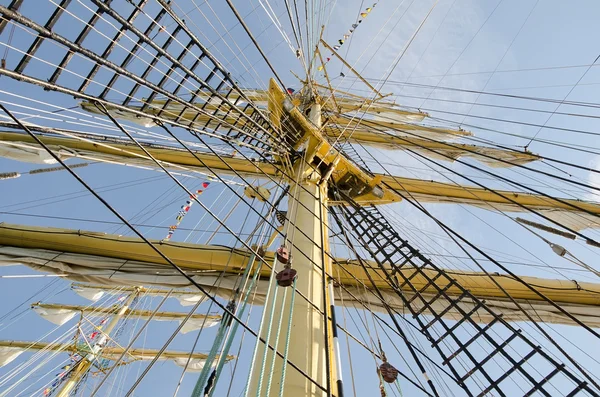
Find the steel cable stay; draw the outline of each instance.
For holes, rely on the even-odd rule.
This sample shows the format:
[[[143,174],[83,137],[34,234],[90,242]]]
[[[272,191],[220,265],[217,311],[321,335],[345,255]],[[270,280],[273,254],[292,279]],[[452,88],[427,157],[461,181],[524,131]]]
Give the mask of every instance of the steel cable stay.
[[[427,139],[432,142],[439,143],[475,154],[486,157],[487,156],[498,161],[516,166],[523,166],[519,164],[515,164],[507,160],[503,160],[499,158],[494,158],[488,155],[478,153],[452,142],[434,140],[433,138],[421,136],[399,128],[397,129],[392,129],[393,131],[400,132],[404,134],[411,135],[416,138]],[[523,153],[523,151],[497,143],[493,141],[474,136],[465,136],[461,138],[468,141],[473,141],[477,143],[484,143],[497,148],[517,153]],[[600,171],[590,167],[587,167],[548,156],[536,155],[540,159],[549,161],[579,169],[595,173],[600,173]],[[453,121],[434,117],[429,117],[448,123],[454,123]],[[378,118],[394,121],[390,117],[383,115],[379,115]],[[541,141],[533,137],[523,137],[520,138],[536,141]],[[469,127],[473,127],[485,130],[486,128],[479,126],[468,125]],[[402,136],[392,136],[396,139],[402,140]],[[371,124],[377,124],[379,123],[368,120]],[[554,144],[554,141],[547,141],[548,144]]]
[[[591,154],[600,154],[600,152],[589,150],[589,146],[577,145],[577,144],[538,138],[534,138],[533,141],[553,146],[560,147]],[[466,123],[462,123],[463,126],[474,129],[491,132],[526,140],[531,140],[532,137],[530,137],[498,130],[485,126]],[[495,142],[490,140],[484,139],[480,137],[469,136],[465,136],[462,138],[477,142],[484,143],[504,149],[508,150],[521,152],[521,151],[509,146],[502,146]],[[429,115],[428,117],[433,120],[452,125],[456,124],[456,121],[436,116]],[[554,158],[543,156],[544,159],[566,165],[571,165],[572,163],[567,162]],[[444,112],[438,109],[421,109],[437,112]]]
[[[600,119],[600,115],[596,115],[580,113],[566,112],[559,112],[561,111],[554,112],[547,110],[530,108],[526,107],[496,104],[492,103],[485,103],[454,99],[442,98],[435,98],[404,94],[395,94],[392,96],[396,97],[412,99],[426,99],[431,102],[440,102],[464,105],[472,105],[481,107],[497,109],[514,110],[533,113],[550,114],[579,118]],[[404,107],[418,109],[435,112],[439,112],[439,109],[427,108],[422,106],[418,107],[414,106],[402,105]],[[475,116],[469,115],[470,118]],[[553,127],[546,127],[551,129]]]
[[[454,91],[492,96],[506,97],[508,98],[553,103],[560,103],[561,99],[516,95],[482,91],[442,86],[436,86],[425,84],[403,82],[391,80],[388,80],[387,84],[392,85],[403,85],[421,88],[426,88],[430,89]],[[573,101],[564,101],[565,105],[596,108],[600,108],[600,103]],[[365,79],[376,82],[381,80],[380,79],[365,77]]]
[[[451,171],[456,175],[467,180],[472,183],[506,200],[511,203],[560,227],[565,229],[589,242],[590,245],[598,245],[598,243],[592,238],[579,232],[564,224],[545,215],[541,212],[525,205],[521,204],[502,193],[498,190],[488,187],[479,182],[478,182],[455,171]],[[500,180],[517,186],[522,188],[526,185],[515,181],[511,181],[506,178],[461,161],[458,161],[493,176]],[[556,197],[551,196],[536,189],[529,187],[524,187],[527,189],[537,193],[546,198],[550,202],[554,201],[564,203],[564,200]],[[452,169],[442,165],[414,151],[408,150],[410,152],[415,155],[433,162],[438,166],[448,171]],[[568,216],[577,218],[582,216],[579,213],[568,213]],[[600,215],[585,211],[589,215],[596,217]],[[579,208],[576,204],[572,204],[572,208]],[[474,193],[472,197],[476,198],[477,197]],[[458,186],[462,186],[454,182],[452,182]]]
[[[473,36],[471,36],[467,44],[463,47],[461,51],[446,71],[446,73],[450,72],[470,46],[471,44],[477,37],[496,12],[503,1],[498,1],[483,21]],[[503,60],[506,54],[509,50],[517,36],[518,36],[528,20],[531,14],[537,5],[537,0],[536,2],[530,11],[527,17],[520,27],[516,35],[512,40],[509,46],[505,51],[502,57]],[[437,82],[435,88],[431,91],[429,95],[431,95],[436,89],[438,85],[442,82],[445,77],[443,75]],[[498,66],[501,61],[496,65],[496,70]],[[492,74],[487,80],[491,79]]]
[[[589,64],[581,64],[579,65],[568,65],[544,66],[529,68],[507,69],[493,71],[487,70],[489,71],[464,72],[456,73],[449,73],[433,75],[425,75],[413,76],[409,79],[430,78],[447,76],[462,76],[469,75],[488,74],[493,73],[497,74],[504,73],[527,72],[535,71],[554,70],[571,69],[582,68],[586,68],[590,66],[596,67],[600,65],[596,64],[593,65]]]
[[[537,139],[536,137],[527,137],[494,130],[485,127],[462,123],[464,125],[482,130],[486,130],[503,134],[512,135],[520,138],[549,144],[571,148],[574,150],[581,150],[558,142]],[[489,142],[477,137],[464,137],[464,139],[484,142],[496,147],[517,152],[514,148],[507,147],[490,141]],[[579,166],[553,158],[543,157],[544,159],[566,165],[569,165],[577,168],[586,169],[586,167]],[[469,117],[477,118],[492,119],[498,121],[504,121],[512,123],[522,124],[521,122],[502,119],[495,119],[482,116],[470,115]],[[430,111],[460,115],[464,115],[464,113],[450,112],[438,109],[431,109],[419,108],[422,110],[426,110]],[[587,131],[567,129],[557,127],[557,129],[588,134],[595,134],[595,133]],[[448,123],[455,123],[454,121],[437,117],[429,117],[433,119]],[[539,127],[542,125],[527,123],[529,125]],[[596,170],[587,168],[590,172],[599,172]],[[555,128],[550,126],[546,126],[546,128]],[[588,150],[583,150],[587,152],[594,153]],[[386,116],[381,116],[382,118],[386,118]]]
[[[435,250],[431,245],[426,242],[420,241],[430,248],[432,252],[423,252],[424,255],[440,258],[440,261],[452,264],[448,259],[458,259],[462,265],[464,265],[472,271],[477,271],[465,261],[471,259],[466,256],[459,256],[445,248],[443,244],[439,244],[436,240],[431,239],[431,242],[438,245],[440,249],[447,253],[445,254]],[[565,279],[570,279],[567,275],[562,272],[563,270],[575,273],[582,273],[577,275],[585,276],[588,271],[580,269],[576,269],[565,267],[560,267],[545,263],[538,265],[532,265],[528,263],[497,260],[505,265],[532,266],[551,270]],[[467,210],[471,214],[498,233],[530,254],[537,259],[541,261],[541,259],[524,246],[516,241],[506,234],[501,232],[489,223]],[[418,240],[418,236],[414,233],[403,230],[403,232]],[[398,221],[390,221],[393,226],[402,228]],[[446,268],[447,274],[460,274],[459,271],[454,272]],[[477,258],[481,262],[492,262],[486,259]],[[397,212],[392,212],[391,216],[398,217]],[[578,290],[575,285],[571,290]],[[488,251],[490,250],[485,247],[480,247]],[[450,238],[445,240],[452,242]],[[488,277],[483,274],[482,277]],[[533,282],[531,285],[535,285]]]

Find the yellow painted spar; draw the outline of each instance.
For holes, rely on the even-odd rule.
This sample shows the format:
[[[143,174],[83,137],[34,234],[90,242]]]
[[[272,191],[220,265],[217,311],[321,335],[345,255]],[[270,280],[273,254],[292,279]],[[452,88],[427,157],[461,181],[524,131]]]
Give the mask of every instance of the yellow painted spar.
[[[6,224],[2,223],[0,227],[0,246],[52,250],[62,252],[98,256],[165,265],[165,269],[170,269],[166,262],[144,242],[137,238],[68,229],[48,228]],[[200,270],[237,274],[247,265],[250,253],[245,250],[226,247],[173,242],[163,243],[153,241],[161,251],[179,266],[189,271]],[[480,273],[446,269],[445,271],[463,287],[480,299],[493,298],[506,300],[505,290],[516,300],[542,301],[539,296],[520,282],[507,275],[494,274],[490,276]],[[523,282],[535,287],[536,290],[558,304],[572,304],[600,306],[600,284],[546,279],[531,277],[521,277]],[[370,282],[363,268],[355,261],[338,259],[332,266],[332,274],[338,283],[350,287],[365,285],[371,287]],[[444,277],[436,278],[436,270],[426,270],[427,278],[418,275],[411,278],[411,285],[419,291],[433,279],[437,286],[424,289],[422,293],[437,293],[437,288],[445,288]],[[371,267],[367,269],[377,287],[384,291],[390,291],[390,287],[380,270],[375,269],[375,264],[368,262]],[[404,267],[402,271],[405,277],[411,277],[415,271],[409,267]],[[270,270],[263,266],[261,272],[261,277],[267,280],[270,275]],[[266,262],[273,262],[274,252],[267,252],[265,256]],[[446,292],[451,295],[456,295],[460,292],[454,287],[450,287]],[[403,286],[405,292],[412,293],[411,287]]]
[[[351,131],[364,131],[368,132],[378,129],[390,129],[410,131],[423,131],[447,135],[466,136],[472,136],[471,132],[464,130],[450,129],[435,127],[431,127],[418,124],[398,122],[399,121],[377,121],[359,117],[347,117],[333,116],[328,120],[344,128],[347,128]],[[333,132],[337,131],[333,128]]]
[[[382,176],[382,183],[405,196],[410,194],[418,200],[428,202],[444,202],[476,204],[522,205],[529,208],[542,210],[547,209],[558,209],[578,212],[585,211],[600,216],[600,203],[570,199],[546,197],[541,195],[512,191],[496,190],[492,191],[488,189],[448,184],[439,182],[391,176]]]
[[[578,211],[583,210],[600,215],[600,204],[591,202],[569,199],[554,199],[534,194],[510,191],[497,191],[503,196],[510,198],[509,200],[489,190],[470,186],[461,186],[453,184],[379,174],[375,174],[374,179],[394,190],[398,191],[404,195],[410,194],[423,201],[436,202],[450,202],[482,205],[487,203],[496,204],[512,204],[511,199],[517,204],[537,209],[560,209],[572,211]],[[194,168],[205,168],[209,167],[216,172],[231,173],[230,167],[241,174],[259,178],[265,178],[265,174],[269,176],[278,176],[278,170],[272,164],[260,161],[250,161],[243,158],[228,156],[218,157],[214,155],[196,152],[197,159],[187,151],[173,148],[160,148],[146,147],[150,154],[158,160],[178,165]],[[112,143],[103,145],[90,141],[83,141],[78,139],[37,135],[43,142],[54,147],[63,147],[79,151],[117,156],[123,160],[147,158],[148,166],[154,165],[134,143]],[[0,132],[0,141],[31,144],[35,142],[30,136],[17,133]],[[399,196],[394,197],[389,195],[383,200],[371,195],[368,200],[363,202],[377,205],[401,200]]]
[[[325,130],[326,135],[332,138],[346,140],[364,145],[375,146],[390,149],[410,149],[420,151],[426,155],[436,157],[440,157],[446,161],[455,159],[464,156],[471,156],[475,159],[497,167],[508,167],[517,164],[523,164],[541,159],[538,155],[528,152],[524,152],[460,143],[453,143],[434,140],[402,136],[369,131],[354,131],[350,128],[347,129]]]
[[[74,352],[78,351],[77,347],[73,344],[64,344],[48,342],[33,342],[25,341],[5,340],[0,342],[0,347],[10,347],[31,350],[61,351]],[[162,360],[182,358],[185,359],[189,358],[197,360],[203,360],[207,359],[208,355],[203,353],[178,351],[165,351],[160,354],[159,359]],[[141,348],[129,348],[125,357],[140,360],[150,360],[157,356],[160,350]],[[124,348],[116,346],[108,346],[103,348],[99,355],[108,359],[118,359],[123,352]],[[227,361],[232,360],[235,356],[227,355]]]
[[[217,156],[199,152],[194,152],[195,156],[184,149],[172,148],[160,148],[146,147],[150,154],[157,160],[182,166],[210,168],[216,171],[231,172],[230,167],[245,175],[264,177],[264,173],[271,176],[278,175],[275,167],[269,163],[257,161],[255,162],[244,159],[225,155]],[[136,159],[145,158],[151,161],[135,143],[95,142],[88,140],[37,135],[45,144],[59,147],[63,147],[80,151],[103,154],[120,157],[124,159]],[[0,132],[0,141],[35,143],[34,139],[27,135],[8,132]]]

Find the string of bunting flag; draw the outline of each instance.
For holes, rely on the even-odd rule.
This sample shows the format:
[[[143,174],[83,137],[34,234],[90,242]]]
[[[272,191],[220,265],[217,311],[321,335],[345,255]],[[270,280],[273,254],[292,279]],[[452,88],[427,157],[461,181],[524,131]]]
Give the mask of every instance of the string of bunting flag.
[[[358,19],[356,23],[352,24],[352,27],[345,33],[343,35],[339,40],[338,38],[337,44],[333,46],[334,50],[338,51],[343,45],[350,37],[355,31],[365,18],[369,15],[373,8],[375,8],[378,3],[377,0],[371,7],[367,7],[364,11],[360,13],[360,19]],[[325,59],[324,65],[320,65],[317,69],[321,72],[323,70],[325,65],[331,60],[334,55],[333,52],[330,56]]]
[[[210,185],[210,182],[202,182],[202,189],[197,190],[195,194],[191,195],[184,205],[182,205],[180,210],[177,215],[176,219],[176,223],[170,226],[168,232],[167,236],[161,242],[169,241],[185,216],[189,211],[194,201],[199,195],[203,193],[206,188]]]
[[[58,388],[64,380],[68,379],[68,374],[69,376],[73,365],[66,365],[61,368],[61,373],[55,374],[55,379],[50,386],[45,388],[43,391],[43,396],[47,397],[51,395],[54,391],[58,389]]]

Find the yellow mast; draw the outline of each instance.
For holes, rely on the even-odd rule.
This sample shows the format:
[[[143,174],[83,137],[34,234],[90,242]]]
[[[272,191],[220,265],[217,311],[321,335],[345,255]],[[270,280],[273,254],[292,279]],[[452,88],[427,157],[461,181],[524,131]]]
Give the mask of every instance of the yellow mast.
[[[265,314],[275,310],[278,318],[291,319],[290,334],[278,339],[279,343],[274,347],[280,352],[284,352],[289,337],[289,350],[287,359],[299,367],[306,376],[289,366],[283,380],[281,375],[288,364],[279,357],[275,358],[274,372],[264,377],[262,373],[269,370],[256,365],[260,363],[271,363],[274,352],[265,348],[264,343],[259,343],[255,360],[255,368],[251,375],[248,395],[261,395],[269,389],[267,396],[279,396],[281,381],[285,382],[284,396],[300,396],[315,397],[327,394],[309,380],[307,376],[323,387],[334,394],[335,361],[331,340],[332,331],[329,316],[329,297],[326,291],[326,278],[323,272],[331,273],[331,262],[325,253],[327,248],[320,243],[328,240],[327,227],[327,181],[322,179],[328,177],[313,170],[309,165],[310,161],[298,160],[295,165],[295,177],[291,184],[290,195],[295,196],[296,200],[290,202],[284,230],[289,231],[286,235],[291,244],[286,244],[293,259],[293,268],[299,273],[295,285],[295,294],[300,293],[304,298],[285,293],[285,287],[277,288],[265,304],[261,336],[266,340],[270,332],[269,317]],[[311,124],[305,124],[305,136],[308,140],[307,146],[308,158],[311,152],[311,138],[317,131],[321,124],[321,104],[312,103],[309,117]],[[272,93],[276,96],[282,94],[272,85]],[[306,343],[293,343],[297,340],[301,340]],[[272,377],[272,381],[268,382],[266,377]],[[270,390],[267,383],[272,383]],[[329,335],[328,340],[323,337]]]

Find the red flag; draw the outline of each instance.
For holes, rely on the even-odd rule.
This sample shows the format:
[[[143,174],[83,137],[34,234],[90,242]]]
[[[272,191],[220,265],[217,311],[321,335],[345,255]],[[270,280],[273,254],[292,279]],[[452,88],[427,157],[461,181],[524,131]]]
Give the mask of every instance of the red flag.
[[[203,188],[207,188],[208,187],[210,183],[208,182],[203,182],[202,185]]]

